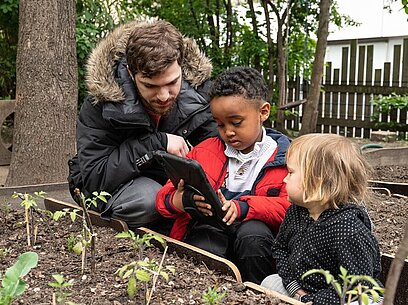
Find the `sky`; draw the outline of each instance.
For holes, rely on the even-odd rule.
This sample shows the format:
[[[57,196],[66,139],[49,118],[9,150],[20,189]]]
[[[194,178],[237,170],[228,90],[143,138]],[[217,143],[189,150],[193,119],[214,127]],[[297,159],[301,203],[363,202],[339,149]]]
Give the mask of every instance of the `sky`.
[[[394,36],[408,35],[408,16],[401,8],[401,0],[399,0],[391,6],[393,10],[391,14],[386,10],[383,10],[383,3],[386,0],[337,0],[340,13],[348,15],[356,21],[361,23],[361,25],[357,27],[349,27],[338,30],[331,25],[328,40],[350,39],[357,38],[383,37]]]

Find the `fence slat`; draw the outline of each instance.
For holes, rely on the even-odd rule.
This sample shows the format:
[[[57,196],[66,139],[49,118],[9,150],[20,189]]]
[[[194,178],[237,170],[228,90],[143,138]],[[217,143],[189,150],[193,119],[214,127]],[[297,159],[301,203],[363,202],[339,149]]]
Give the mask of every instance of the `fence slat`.
[[[401,86],[405,87],[408,86],[408,38],[407,38],[403,40],[403,57],[402,61],[403,65],[402,70],[402,81]]]
[[[393,63],[392,74],[392,86],[399,86],[400,82],[400,72],[401,52],[401,45],[394,45]]]
[[[339,68],[335,67],[334,62],[326,62],[324,78],[322,82],[323,88],[318,107],[319,115],[317,125],[317,130],[326,133],[336,133],[351,137],[360,137],[369,138],[372,130],[376,129],[375,123],[370,120],[373,114],[372,98],[376,95],[389,95],[393,93],[401,95],[408,95],[408,36],[397,38],[403,43],[395,43],[395,39],[383,38],[372,39],[346,40],[332,43],[341,49],[341,59]],[[408,135],[407,111],[394,110],[380,115],[380,122],[396,122],[399,137],[403,138]],[[386,44],[391,54],[392,62],[383,62],[379,69],[378,62],[374,63],[374,59],[378,60],[378,54],[374,46],[378,47],[378,42]],[[290,97],[297,99],[300,95],[300,88],[293,79],[290,85],[293,89]],[[301,121],[301,117],[293,119],[287,119],[288,125],[299,131],[299,125]],[[301,114],[303,105],[291,109]],[[309,84],[303,84],[303,91]],[[392,126],[389,130],[395,130]]]

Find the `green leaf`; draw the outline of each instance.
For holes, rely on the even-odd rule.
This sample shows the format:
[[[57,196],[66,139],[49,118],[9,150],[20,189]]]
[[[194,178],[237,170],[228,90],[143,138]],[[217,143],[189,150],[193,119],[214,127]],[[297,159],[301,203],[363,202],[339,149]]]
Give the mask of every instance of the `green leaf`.
[[[149,273],[147,271],[140,269],[138,270],[137,270],[135,274],[136,274],[136,278],[141,281],[145,282],[149,282],[151,278]]]
[[[75,210],[71,212],[70,213],[70,218],[72,222],[76,222],[75,221],[77,217],[77,211],[79,210]]]
[[[64,277],[62,275],[58,274],[55,274],[51,276],[55,279],[54,280],[59,284],[62,284],[64,281]]]
[[[165,271],[161,271],[160,274],[166,281],[167,283],[169,280],[169,276]]]
[[[65,212],[61,211],[56,211],[55,213],[54,211],[53,217],[52,217],[54,221],[57,221],[62,218],[65,214]]]
[[[137,291],[136,281],[135,277],[131,277],[128,282],[127,291],[129,297],[132,298],[136,295]]]
[[[379,298],[379,295],[376,291],[372,289],[373,290],[368,291],[371,293],[373,300],[374,304]]]
[[[20,255],[17,261],[12,267],[8,268],[5,274],[5,277],[16,280],[21,277],[25,276],[31,269],[37,266],[38,260],[38,254],[34,252],[27,252]]]
[[[369,299],[369,298],[367,294],[363,293],[361,296],[361,298],[362,302],[366,305],[368,305]]]
[[[122,277],[124,279],[128,278],[129,277],[133,274],[133,270],[131,269],[130,269],[126,271]]]
[[[130,231],[125,231],[121,232],[115,235],[116,238],[128,238],[132,237],[130,233]]]
[[[81,254],[83,250],[83,245],[81,241],[79,241],[79,243],[78,241],[72,249],[73,252],[78,255],[82,255]]]

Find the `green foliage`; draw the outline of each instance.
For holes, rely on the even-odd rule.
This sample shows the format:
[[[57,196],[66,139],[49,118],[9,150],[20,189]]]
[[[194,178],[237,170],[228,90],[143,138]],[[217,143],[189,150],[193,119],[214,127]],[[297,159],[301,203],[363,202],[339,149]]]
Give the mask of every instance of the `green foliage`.
[[[82,211],[78,209],[71,209],[67,208],[60,211],[56,211],[52,216],[55,221],[57,221],[63,217],[69,215],[72,222],[75,222],[78,217],[82,219],[82,227],[81,234],[78,238],[70,236],[68,240],[68,249],[72,251],[78,255],[82,255],[82,264],[81,269],[83,273],[84,271],[87,247],[91,247],[91,268],[93,272],[95,268],[95,245],[96,233],[94,233],[93,226],[89,216],[88,210],[92,207],[97,207],[98,201],[99,200],[107,204],[107,197],[112,196],[108,193],[103,191],[99,192],[92,192],[93,198],[86,198],[83,193],[79,193],[78,189],[78,195],[81,203]],[[81,212],[82,214],[78,213]]]
[[[137,1],[119,0],[114,1],[100,0],[77,0],[76,5],[76,43],[78,66],[78,106],[81,105],[86,95],[85,81],[85,65],[90,52],[103,37],[116,26],[135,19],[157,18],[167,20],[173,24],[184,34],[195,39],[200,47],[213,62],[213,76],[217,75],[226,68],[238,65],[246,65],[256,67],[266,75],[269,70],[268,60],[270,56],[274,59],[273,68],[276,74],[276,37],[272,37],[273,45],[272,50],[268,50],[265,21],[263,17],[263,8],[255,1],[255,15],[258,25],[258,33],[254,32],[251,22],[251,12],[247,2],[243,1],[233,5],[231,13],[227,12],[226,5],[217,0],[204,1],[200,0],[176,0],[172,1],[160,0],[141,0]],[[288,48],[288,75],[291,77],[305,71],[306,75],[310,73],[315,43],[312,35],[317,29],[319,0],[310,1],[292,1],[292,6],[290,14]],[[19,0],[4,0],[0,7],[0,97],[9,96],[15,99],[15,70],[18,28],[18,10]],[[332,22],[339,26],[354,24],[351,19],[338,13],[335,3],[332,12]],[[285,0],[274,1],[279,9],[287,5]],[[268,5],[272,20],[276,17]],[[228,32],[227,22],[230,23],[231,32]]]
[[[19,0],[3,0],[0,4],[0,99],[5,98],[15,98],[16,74],[16,60],[18,36],[18,8]]]
[[[392,112],[396,112],[397,110],[404,111],[408,111],[408,95],[402,96],[394,93],[387,96],[380,95],[376,96],[375,95],[371,101],[374,107],[373,114],[371,118],[374,123],[375,121],[375,127],[379,129],[391,130],[392,131],[397,131],[405,127],[405,124],[396,122],[392,120],[389,122],[382,122],[383,118],[387,118]]]
[[[7,257],[12,251],[12,249],[10,248],[0,248],[0,259]]]
[[[14,298],[24,293],[25,289],[25,283],[22,279],[25,275],[29,273],[31,269],[37,266],[38,261],[38,257],[37,253],[33,252],[27,252],[20,255],[16,263],[12,266],[7,269],[4,276],[2,280],[2,286],[0,290],[0,304],[5,305],[9,305]]]
[[[166,246],[160,265],[154,260],[143,258],[144,250],[149,247],[152,247],[151,240],[156,240],[164,247],[166,243],[164,239],[157,235],[153,234],[136,235],[133,231],[129,230],[129,231],[122,232],[116,235],[117,238],[122,238],[131,239],[133,248],[138,252],[139,260],[131,262],[120,267],[115,273],[119,278],[128,281],[127,288],[127,293],[130,298],[134,298],[138,291],[138,282],[144,284],[145,304],[149,304],[152,295],[154,291],[155,283],[159,276],[167,281],[169,280],[169,276],[168,272],[175,273],[175,268],[172,266],[167,266],[164,268],[168,271],[163,271],[162,265],[167,248]],[[148,290],[148,283],[153,280],[152,288]]]
[[[302,279],[310,275],[317,273],[322,275],[325,277],[327,284],[331,285],[339,296],[341,305],[348,304],[354,301],[358,301],[359,304],[363,304],[367,305],[369,300],[369,296],[370,294],[374,302],[378,301],[380,294],[384,294],[384,288],[380,287],[376,280],[369,276],[363,275],[349,275],[346,269],[341,266],[339,275],[340,281],[336,280],[332,274],[328,271],[320,269],[314,269],[310,270],[303,274]]]
[[[34,223],[33,211],[40,212],[36,209],[37,207],[37,200],[45,197],[46,193],[42,191],[38,192],[34,192],[34,196],[30,194],[14,192],[11,196],[13,198],[19,198],[22,200],[21,205],[25,210],[25,219],[27,238],[27,243],[29,247],[33,244],[35,244],[37,227],[37,226],[33,233],[30,229],[30,224]],[[33,238],[33,243],[31,242]]]
[[[217,286],[213,286],[215,287],[208,287],[207,291],[204,292],[202,296],[202,297],[204,304],[209,305],[216,305],[221,304],[226,295],[226,292],[221,292],[223,293],[218,292]]]
[[[71,252],[73,252],[79,255],[80,253],[80,252],[78,253],[76,249],[77,247],[78,240],[77,236],[71,235],[67,238],[67,250]]]
[[[74,303],[65,301],[67,300],[67,298],[72,294],[68,292],[67,293],[67,288],[73,285],[73,282],[71,281],[66,282],[63,275],[57,274],[52,275],[52,276],[54,280],[53,282],[49,282],[48,285],[52,287],[57,289],[57,292],[55,293],[56,299],[57,304],[67,304],[73,305]]]
[[[166,245],[166,241],[161,237],[157,235],[153,234],[136,235],[132,230],[128,230],[117,234],[115,237],[120,238],[124,238],[129,239],[132,241],[132,245],[135,250],[140,252],[139,253],[139,259],[142,259],[143,253],[144,250],[149,247],[152,247],[151,240],[155,240],[159,242],[163,247]]]

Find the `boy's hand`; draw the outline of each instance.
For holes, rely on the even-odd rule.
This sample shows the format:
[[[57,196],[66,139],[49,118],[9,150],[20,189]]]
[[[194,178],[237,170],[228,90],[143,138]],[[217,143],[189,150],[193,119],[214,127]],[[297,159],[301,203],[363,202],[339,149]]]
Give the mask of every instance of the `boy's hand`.
[[[183,201],[183,196],[185,189],[184,185],[184,181],[182,178],[178,184],[177,189],[173,196],[172,201],[173,205],[177,208],[182,211],[185,211]],[[211,205],[205,202],[205,198],[203,196],[197,195],[193,195],[193,199],[197,208],[203,215],[208,216],[212,216],[211,207]]]
[[[211,205],[205,202],[205,197],[204,197],[200,195],[194,195],[193,198],[194,201],[196,206],[200,213],[201,213],[205,216],[212,216],[213,214],[211,210]]]
[[[227,212],[223,219],[224,223],[225,221],[227,225],[231,225],[235,220],[237,218],[238,214],[237,208],[235,204],[232,200],[226,200],[221,191],[219,189],[217,192],[218,197],[223,205],[222,210]]]
[[[178,209],[182,211],[184,211],[184,208],[182,200],[183,195],[184,191],[184,181],[185,180],[181,179],[178,184],[177,189],[173,196],[172,201],[173,205]]]

